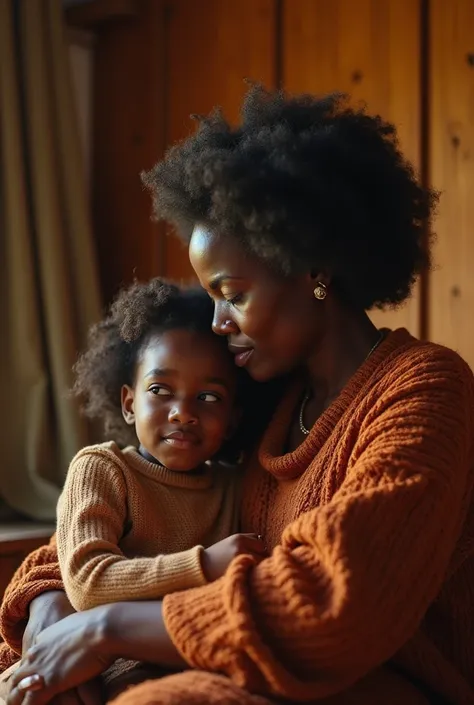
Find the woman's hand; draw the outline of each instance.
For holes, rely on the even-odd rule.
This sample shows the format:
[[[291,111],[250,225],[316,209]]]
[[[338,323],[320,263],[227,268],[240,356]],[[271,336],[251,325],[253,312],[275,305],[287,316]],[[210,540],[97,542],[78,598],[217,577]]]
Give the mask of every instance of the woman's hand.
[[[104,701],[101,684],[98,680],[92,680],[75,688],[60,694],[51,701],[51,705],[102,705]]]
[[[22,651],[23,655],[33,646],[40,633],[48,627],[56,623],[62,619],[74,613],[74,610],[69,601],[65,592],[58,590],[43,593],[31,601],[29,609],[29,616],[27,625],[24,632],[22,644]]]
[[[8,698],[8,705],[45,705],[59,694],[81,686],[75,691],[61,697],[58,702],[77,702],[89,705],[97,702],[94,686],[82,686],[88,681],[97,676],[113,662],[114,656],[104,654],[104,641],[106,618],[106,610],[100,607],[86,612],[72,614],[42,631],[36,639],[34,644],[26,653],[19,668],[12,677],[12,689]],[[28,676],[35,686],[42,686],[38,689],[30,688],[25,690],[22,686],[28,685]]]
[[[36,640],[44,630],[75,612],[63,590],[47,591],[33,599],[30,604],[28,622],[24,632],[22,643],[22,654],[26,654],[30,648],[34,646]],[[101,705],[101,690],[99,681],[90,681],[62,694],[54,699],[54,705]]]
[[[18,670],[12,677],[12,688],[7,705],[44,705],[60,694],[77,687],[102,673],[118,657],[153,663],[172,669],[182,669],[188,666],[174,646],[167,632],[162,615],[162,605],[160,601],[115,603],[71,615],[43,631],[38,637],[34,645],[26,654]],[[78,688],[77,693],[81,696],[82,689]],[[89,705],[89,700],[79,701]]]

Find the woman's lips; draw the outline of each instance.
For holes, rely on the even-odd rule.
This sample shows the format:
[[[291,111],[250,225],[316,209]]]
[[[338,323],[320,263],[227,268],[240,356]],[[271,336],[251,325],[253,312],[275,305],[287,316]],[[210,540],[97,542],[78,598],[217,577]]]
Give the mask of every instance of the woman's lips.
[[[234,360],[235,364],[240,367],[244,367],[248,362],[255,349],[246,347],[233,345],[231,344],[229,347],[230,352],[235,355]]]

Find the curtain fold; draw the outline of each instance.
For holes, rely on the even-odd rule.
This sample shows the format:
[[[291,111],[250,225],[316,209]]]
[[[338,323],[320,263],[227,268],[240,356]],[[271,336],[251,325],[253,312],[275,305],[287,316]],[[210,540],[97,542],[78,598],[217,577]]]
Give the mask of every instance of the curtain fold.
[[[87,199],[77,118],[60,0],[1,1],[0,6],[0,356],[0,496],[17,511],[37,519],[54,519],[57,497],[70,460],[76,451],[91,440],[89,428],[68,393],[72,380],[71,369],[79,350],[84,346],[88,327],[100,317],[99,285]]]

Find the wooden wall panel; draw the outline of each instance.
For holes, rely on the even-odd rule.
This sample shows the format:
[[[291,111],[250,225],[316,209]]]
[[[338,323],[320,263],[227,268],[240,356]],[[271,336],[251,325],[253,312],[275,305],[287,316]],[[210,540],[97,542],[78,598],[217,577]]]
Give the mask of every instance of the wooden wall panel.
[[[164,122],[164,18],[165,6],[163,0],[136,0],[136,17],[100,26],[97,32],[94,79],[93,162],[92,180],[94,225],[104,297],[108,302],[121,284],[130,282],[134,276],[144,280],[163,271],[163,264],[159,260],[159,232],[164,229],[150,221],[150,196],[142,187],[139,175],[142,170],[151,167],[162,155],[165,145]]]
[[[417,168],[420,163],[420,97],[421,93],[420,78],[420,0],[303,0],[283,0],[283,35],[282,58],[284,87],[293,92],[322,93],[340,91],[350,93],[355,101],[366,101],[370,111],[379,113],[396,124],[404,151]],[[378,324],[391,327],[406,326],[415,334],[419,334],[420,304],[416,291],[408,304],[397,311],[375,312],[372,317]]]
[[[438,216],[434,225],[437,238],[434,254],[436,266],[430,278],[429,317],[429,330],[431,339],[457,349],[474,369],[474,200],[472,192],[474,184],[474,3],[470,0],[431,0],[430,24],[430,174],[431,182],[442,192]]]
[[[269,87],[275,86],[276,46],[276,4],[274,0],[169,0],[166,32],[167,78],[166,113],[166,141],[168,145],[188,135],[195,127],[189,117],[191,113],[208,113],[217,103],[223,108],[225,113],[232,121],[236,121],[242,97],[246,90],[243,79],[247,77],[262,82]],[[167,276],[180,280],[189,280],[193,275],[187,252],[175,237],[171,236],[163,241],[165,269]]]

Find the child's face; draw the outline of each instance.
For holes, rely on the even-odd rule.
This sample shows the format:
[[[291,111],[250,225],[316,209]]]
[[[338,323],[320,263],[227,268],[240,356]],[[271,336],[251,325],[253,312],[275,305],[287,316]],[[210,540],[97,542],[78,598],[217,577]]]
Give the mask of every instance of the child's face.
[[[122,409],[126,422],[135,425],[136,433],[143,451],[169,469],[176,471],[187,471],[197,468],[216,453],[232,430],[234,418],[234,402],[236,387],[236,370],[231,356],[217,337],[179,329],[153,335],[143,351],[136,370],[135,384],[133,388],[126,385],[122,388]]]

